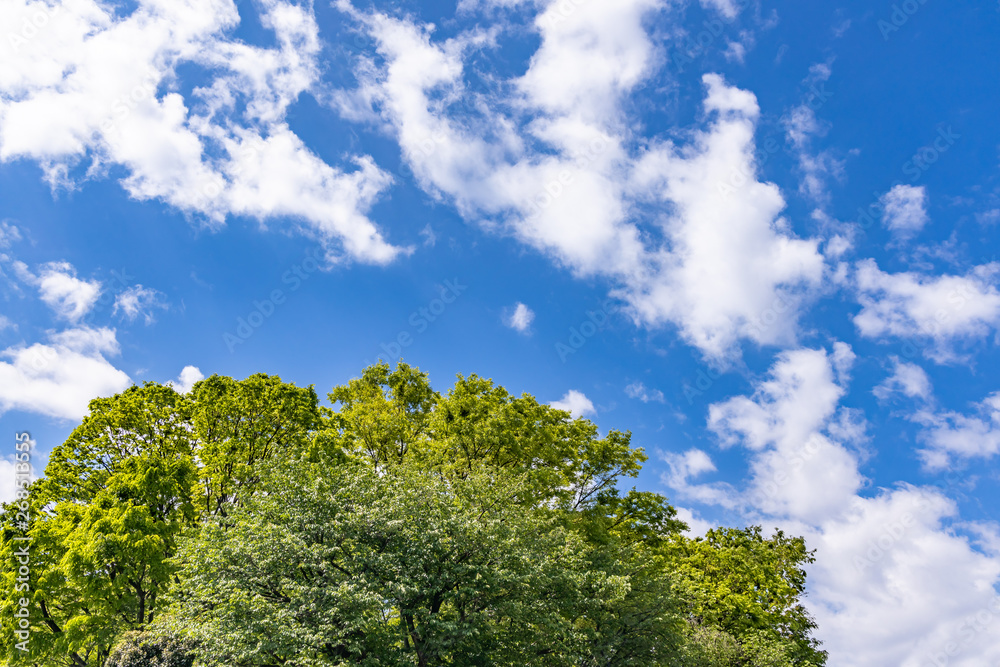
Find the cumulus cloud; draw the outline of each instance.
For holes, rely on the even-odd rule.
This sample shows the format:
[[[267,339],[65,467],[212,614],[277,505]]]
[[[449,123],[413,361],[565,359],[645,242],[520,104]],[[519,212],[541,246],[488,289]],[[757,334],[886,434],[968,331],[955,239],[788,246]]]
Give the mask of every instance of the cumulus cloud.
[[[951,527],[958,513],[954,502],[933,491],[904,485],[892,491],[883,491],[871,498],[857,498],[844,513],[805,533],[819,560],[811,569],[809,605],[821,627],[820,633],[832,655],[851,656],[851,664],[860,667],[946,665],[964,667],[994,664],[1000,657],[1000,601],[994,588],[1000,581],[1000,561],[976,549]],[[982,623],[983,612],[989,612],[992,622]]]
[[[927,223],[929,219],[926,209],[928,200],[925,186],[897,185],[880,199],[884,209],[882,219],[884,225],[895,234],[902,237],[908,237],[921,230]]]
[[[967,415],[949,411],[922,410],[914,415],[913,420],[925,428],[920,438],[927,446],[919,453],[926,468],[933,470],[949,469],[956,460],[965,461],[976,458],[990,458],[1000,453],[1000,392],[996,392],[976,405],[973,414]]]
[[[798,350],[782,353],[768,380],[760,384],[754,397],[738,397],[710,407],[709,428],[717,434],[724,446],[742,445],[754,452],[751,467],[751,488],[748,492],[748,502],[768,514],[815,522],[845,506],[864,483],[858,471],[858,455],[851,447],[860,435],[841,426],[852,423],[852,416],[838,407],[845,390],[843,384],[855,356],[848,346],[839,343],[832,354],[819,350]]]
[[[897,357],[892,357],[892,362],[894,367],[893,374],[874,389],[873,393],[881,400],[887,400],[894,394],[899,393],[907,397],[920,399],[927,402],[932,396],[932,388],[930,380],[926,372],[916,364],[902,361]]]
[[[822,350],[792,350],[781,354],[767,378],[757,383],[755,393],[711,406],[709,424],[725,447],[741,446],[748,451],[751,474],[748,488],[739,492],[749,517],[806,537],[809,547],[817,550],[817,560],[809,569],[809,595],[805,603],[819,623],[818,635],[834,660],[848,660],[857,667],[878,667],[889,664],[917,667],[933,663],[972,667],[1000,660],[1000,623],[981,623],[973,633],[970,618],[988,610],[995,621],[1000,607],[995,587],[1000,581],[1000,559],[978,550],[952,527],[957,517],[956,505],[938,491],[903,485],[865,495],[857,444],[864,429],[840,407],[853,359],[852,350],[838,343],[831,354]],[[708,468],[696,458],[689,470],[705,472]],[[991,522],[979,532],[997,529]]]
[[[925,340],[928,344],[923,352],[935,361],[946,361],[955,357],[954,345],[959,341],[983,338],[1000,324],[1000,293],[995,286],[1000,264],[990,264],[977,267],[964,276],[945,275],[931,276],[911,272],[892,274],[881,271],[873,259],[858,262],[855,278],[858,300],[863,309],[854,317],[854,322],[862,336],[874,338],[896,337]]]
[[[514,307],[510,308],[504,318],[504,323],[509,327],[521,333],[527,333],[536,315],[529,307],[522,303],[518,302]]]
[[[139,284],[126,289],[117,295],[114,304],[113,311],[116,315],[120,313],[123,318],[131,322],[141,317],[146,325],[152,324],[155,320],[155,310],[165,310],[169,307],[165,301],[163,294],[152,288],[146,288]]]
[[[717,527],[715,523],[703,519],[695,512],[691,509],[679,506],[675,506],[677,513],[677,517],[687,525],[689,529],[684,533],[691,538],[704,537],[709,530]]]
[[[738,505],[737,492],[726,483],[692,483],[692,480],[706,473],[715,472],[717,468],[707,453],[699,449],[692,449],[682,453],[663,452],[660,457],[667,465],[669,470],[661,476],[661,481],[672,489],[683,499],[732,509]]]
[[[337,3],[375,39],[378,57],[358,59],[358,89],[334,96],[334,103],[347,118],[377,117],[392,132],[419,184],[434,196],[451,201],[466,218],[506,232],[547,254],[578,276],[606,276],[616,287],[614,294],[629,304],[638,324],[677,327],[684,339],[715,360],[733,357],[742,338],[762,344],[786,344],[795,341],[799,309],[822,280],[824,268],[817,241],[797,239],[781,214],[786,204],[776,186],[758,181],[754,137],[759,110],[754,94],[729,86],[718,74],[704,76],[706,127],[688,132],[683,143],[656,140],[640,144],[632,140],[624,108],[629,94],[655,72],[661,61],[644,24],[649,15],[668,6],[660,0],[629,0],[613,3],[582,3],[566,14],[554,2],[541,11],[534,22],[541,41],[524,74],[486,92],[473,92],[466,87],[466,61],[479,46],[492,43],[492,35],[478,30],[435,41],[432,28],[377,12],[363,13],[343,0]]]
[[[0,55],[5,65],[0,76],[0,162],[26,158],[39,162],[52,184],[72,187],[75,171],[86,164],[88,177],[99,177],[117,166],[126,172],[121,185],[136,200],[160,199],[186,213],[199,214],[219,226],[232,214],[260,219],[293,219],[326,246],[331,261],[345,256],[372,263],[389,262],[402,251],[386,242],[366,213],[392,179],[367,156],[349,157],[347,168],[329,165],[307,148],[286,123],[287,108],[318,81],[321,44],[311,7],[282,0],[265,0],[252,6],[260,10],[260,23],[275,36],[276,46],[262,49],[228,37],[240,20],[233,0],[140,0],[129,13],[95,0],[59,4],[54,12],[39,2],[15,0],[0,7],[0,24],[19,25],[41,11],[49,17],[30,39],[2,41]],[[210,72],[208,80],[185,96],[179,74],[190,64]]]
[[[59,316],[71,322],[77,322],[90,311],[99,298],[101,291],[101,283],[95,280],[87,281],[79,279],[73,266],[66,262],[53,262],[42,265],[37,275],[32,273],[24,263],[16,261],[13,264],[15,272],[23,281],[37,287],[41,299]]]
[[[203,379],[204,376],[200,369],[194,366],[185,366],[182,370],[177,380],[168,383],[179,393],[185,394],[190,392],[194,384]]]
[[[574,418],[578,418],[596,414],[595,408],[591,400],[586,395],[579,391],[575,390],[570,390],[561,400],[551,403],[551,407],[569,412]]]
[[[638,399],[645,403],[654,402],[665,403],[665,397],[662,391],[649,389],[641,382],[635,382],[625,387],[625,393],[631,398]]]
[[[131,383],[128,375],[114,366],[107,358],[120,353],[114,330],[107,329],[75,328],[50,335],[47,343],[36,343],[30,346],[11,347],[0,352],[0,358],[9,360],[0,362],[0,413],[18,410],[64,419],[78,420],[86,415],[88,402],[95,397],[112,395],[127,388]]]

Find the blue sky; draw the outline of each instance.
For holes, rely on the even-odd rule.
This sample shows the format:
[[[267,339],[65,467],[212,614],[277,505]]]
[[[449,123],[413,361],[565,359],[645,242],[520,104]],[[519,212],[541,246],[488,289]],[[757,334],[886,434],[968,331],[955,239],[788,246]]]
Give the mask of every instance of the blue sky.
[[[1000,324],[1000,138],[999,6],[993,2],[941,1],[801,3],[772,0],[463,0],[459,2],[333,2],[179,0],[15,2],[0,7],[0,298],[0,422],[6,432],[31,431],[41,463],[85,413],[87,399],[151,379],[183,385],[213,373],[242,377],[262,371],[327,392],[382,355],[418,365],[442,391],[458,373],[476,373],[593,419],[603,429],[629,429],[651,457],[637,485],[669,495],[697,534],[711,525],[756,523],[805,535],[817,553],[808,600],[834,665],[985,665],[1000,661],[1000,526],[995,509],[1000,492],[1000,361],[996,346]]]

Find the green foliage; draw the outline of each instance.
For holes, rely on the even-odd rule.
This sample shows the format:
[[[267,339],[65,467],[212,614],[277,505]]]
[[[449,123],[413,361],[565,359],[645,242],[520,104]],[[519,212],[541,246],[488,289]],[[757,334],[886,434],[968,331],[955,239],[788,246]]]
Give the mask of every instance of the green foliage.
[[[416,367],[377,365],[329,394],[333,407],[321,409],[313,387],[301,388],[263,374],[241,381],[215,376],[199,382],[187,396],[151,382],[90,404],[90,414],[51,455],[45,478],[0,511],[0,659],[11,665],[94,667],[137,665],[207,665],[312,667],[322,665],[530,665],[590,667],[803,667],[824,665],[826,657],[810,634],[816,626],[802,606],[806,565],[813,560],[803,541],[780,533],[766,538],[759,528],[714,530],[701,539],[688,539],[673,507],[659,494],[622,489],[624,480],[637,475],[646,458],[627,432],[611,431],[602,437],[594,424],[506,390],[477,375],[463,376],[442,396]],[[25,596],[30,607],[31,651],[14,648],[15,612]],[[30,576],[20,574],[16,557],[30,536]]]
[[[721,630],[705,626],[699,626],[694,629],[685,649],[685,663],[702,667],[793,667],[797,665],[810,666],[818,663],[802,662],[796,661],[792,656],[794,649],[786,642],[776,640],[763,631],[749,632],[738,639]]]
[[[695,624],[718,628],[737,638],[762,635],[776,642],[787,642],[794,664],[824,664],[826,655],[811,636],[815,623],[799,601],[805,590],[806,575],[803,566],[814,561],[802,538],[790,537],[778,530],[771,538],[765,538],[759,526],[743,530],[724,528],[709,531],[705,537],[692,540],[679,537],[668,548],[670,566],[688,609],[688,615]]]
[[[10,638],[13,628],[3,627],[0,648],[11,664],[104,665],[113,643],[124,632],[148,625],[175,569],[169,562],[178,533],[196,521],[190,493],[196,477],[188,417],[190,403],[168,387],[150,384],[130,389],[115,397],[91,401],[90,413],[64,444],[53,450],[45,477],[30,488],[30,578],[28,591],[3,598],[1,624],[9,623],[9,611],[21,594],[31,599],[31,652],[16,651]],[[4,591],[13,591],[17,580],[16,561],[9,555],[18,545],[10,511],[4,511],[0,571]]]
[[[20,547],[16,507],[6,507],[0,516],[3,534],[0,544],[0,582],[6,594],[0,599],[0,657],[12,664],[104,666],[115,642],[126,632],[146,629],[161,609],[164,592],[174,583],[176,542],[182,531],[195,529],[204,511],[221,512],[235,499],[237,490],[250,493],[257,478],[256,465],[275,456],[306,449],[319,417],[315,391],[282,384],[279,379],[258,375],[241,382],[215,377],[200,382],[189,396],[181,396],[170,387],[151,383],[90,403],[90,413],[63,444],[52,450],[44,478],[33,485],[29,496],[30,578],[28,591],[16,591],[18,572],[13,552]],[[30,654],[14,648],[13,612],[23,594],[31,597]]]
[[[135,632],[128,632],[113,650],[105,667],[192,667],[195,661],[194,642],[169,636]]]
[[[292,455],[309,447],[311,435],[317,428],[320,416],[317,395],[312,387],[302,388],[281,382],[279,378],[258,373],[241,382],[215,375],[199,382],[192,388],[193,406],[193,430],[198,443],[197,453],[201,464],[200,477],[200,507],[204,513],[225,515],[228,506],[238,500],[240,494],[252,489],[259,479],[258,465],[276,457]]]
[[[580,638],[572,623],[594,596],[624,596],[623,580],[586,569],[580,538],[510,501],[522,491],[517,485],[479,472],[455,482],[433,473],[403,469],[385,477],[366,467],[328,468],[298,464],[276,473],[267,491],[230,516],[234,523],[229,529],[211,523],[185,546],[180,558],[185,564],[170,627],[189,632],[204,644],[210,664],[239,665],[486,665],[567,664]]]

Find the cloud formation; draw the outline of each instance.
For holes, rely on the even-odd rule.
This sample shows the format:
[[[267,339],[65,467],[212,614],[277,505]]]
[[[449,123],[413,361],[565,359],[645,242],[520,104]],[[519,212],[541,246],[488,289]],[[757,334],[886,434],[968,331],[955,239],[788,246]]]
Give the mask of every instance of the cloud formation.
[[[573,418],[578,418],[596,414],[596,410],[593,403],[586,395],[579,391],[575,390],[569,390],[563,398],[550,404],[552,408],[569,412]]]
[[[887,228],[898,236],[905,237],[911,236],[922,229],[929,220],[926,208],[928,199],[926,187],[922,186],[897,185],[880,199],[884,209],[882,219],[883,223]]]
[[[781,213],[786,204],[776,186],[757,180],[754,134],[760,111],[754,94],[730,86],[716,74],[704,76],[706,128],[688,131],[689,141],[635,142],[628,129],[625,103],[629,94],[655,74],[659,65],[657,49],[643,23],[668,4],[655,0],[581,4],[564,13],[552,2],[534,20],[541,42],[524,74],[499,86],[500,91],[475,92],[468,90],[466,59],[493,40],[493,34],[476,29],[448,39],[434,40],[433,28],[379,12],[364,13],[343,0],[336,4],[376,41],[377,57],[361,56],[356,67],[357,89],[334,95],[334,104],[347,119],[378,119],[379,127],[388,127],[419,184],[433,196],[451,201],[466,218],[511,234],[580,276],[605,276],[615,287],[614,294],[630,305],[635,322],[652,327],[673,326],[706,356],[718,361],[736,356],[741,339],[763,344],[788,344],[796,339],[799,310],[818,286],[825,271],[817,240],[798,239]],[[739,187],[725,187],[738,176]]]
[[[281,0],[262,0],[258,5],[262,26],[274,34],[275,48],[259,48],[230,37],[240,18],[233,0],[140,0],[128,14],[96,0],[80,0],[51,7],[39,2],[13,0],[0,6],[0,24],[19,25],[41,11],[49,17],[29,38],[2,41],[0,55],[5,65],[0,76],[0,162],[26,158],[39,163],[53,187],[72,187],[83,165],[89,178],[107,174],[113,166],[125,169],[122,185],[135,200],[157,199],[218,226],[234,214],[264,220],[286,219],[326,245],[329,260],[346,258],[379,264],[389,262],[405,250],[388,243],[366,213],[392,180],[365,155],[349,156],[345,167],[329,165],[307,148],[286,122],[288,107],[316,83],[320,71],[318,27],[310,7]],[[179,74],[184,66],[196,66],[209,73],[209,81],[185,96]]]
[[[748,452],[751,477],[745,489],[726,490],[717,483],[691,484],[687,478],[713,471],[706,455],[689,452],[673,462],[674,475],[664,480],[704,502],[729,507],[737,497],[753,519],[805,536],[810,547],[817,550],[817,562],[809,568],[810,590],[806,603],[819,622],[819,635],[834,660],[848,660],[857,667],[914,666],[937,663],[970,667],[1000,660],[1000,622],[982,623],[986,611],[995,622],[1000,606],[995,588],[1000,582],[1000,560],[978,548],[954,528],[958,520],[956,504],[938,490],[907,485],[867,492],[861,469],[864,422],[841,406],[855,354],[844,344],[836,344],[831,352],[803,348],[782,353],[767,378],[755,383],[755,394],[736,398],[711,406],[709,424],[724,447],[741,447]],[[989,536],[1000,527],[990,522],[977,530]]]
[[[505,316],[504,321],[507,326],[521,333],[528,332],[535,317],[535,313],[525,304],[518,302],[515,306],[511,308]]]
[[[924,354],[935,361],[945,362],[957,358],[957,344],[984,338],[1000,324],[1000,292],[996,287],[1000,264],[995,263],[976,267],[963,276],[953,275],[928,275],[912,272],[892,274],[881,271],[874,259],[858,262],[855,280],[858,300],[863,309],[854,317],[854,324],[863,336],[877,339],[892,338],[915,339],[922,343]]]
[[[80,420],[86,415],[89,401],[97,397],[108,396],[124,390],[131,384],[129,376],[114,366],[108,359],[120,353],[114,330],[108,329],[75,328],[51,334],[47,343],[11,347],[0,352],[0,368],[0,413],[17,410],[39,414],[61,419]]]
[[[37,288],[40,298],[60,317],[71,322],[79,322],[94,306],[101,294],[101,285],[99,281],[87,281],[79,279],[74,268],[68,262],[53,262],[42,265],[39,269],[37,275],[31,272],[24,262],[14,261],[13,266],[16,275],[23,281]]]

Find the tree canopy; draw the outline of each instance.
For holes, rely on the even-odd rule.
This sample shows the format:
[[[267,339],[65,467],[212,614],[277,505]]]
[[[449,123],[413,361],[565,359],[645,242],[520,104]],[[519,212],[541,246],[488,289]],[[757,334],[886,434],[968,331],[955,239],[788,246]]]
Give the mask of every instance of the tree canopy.
[[[91,402],[88,417],[51,454],[45,476],[0,512],[3,587],[0,652],[8,665],[115,667],[136,664],[316,667],[339,665],[509,665],[770,667],[824,665],[826,657],[812,633],[816,626],[802,605],[806,566],[813,558],[802,539],[752,528],[721,528],[692,539],[664,496],[626,486],[647,459],[626,431],[601,434],[596,425],[475,376],[461,376],[445,395],[433,390],[425,374],[402,362],[395,369],[380,363],[329,393],[330,406],[321,406],[316,392],[261,374],[239,381],[217,375],[200,381],[186,395],[152,382]],[[14,612],[25,596],[30,603],[30,648],[18,648]],[[30,575],[22,583],[14,554],[25,542],[30,537]]]

